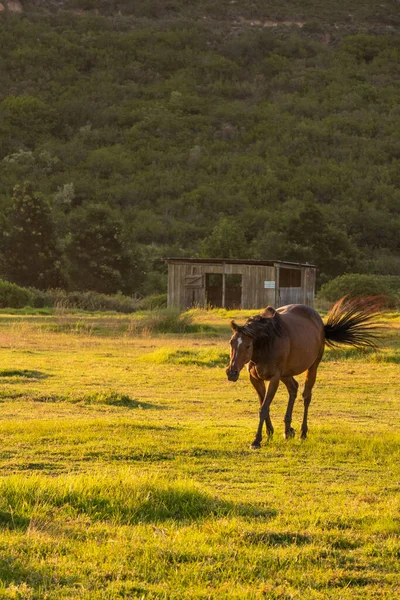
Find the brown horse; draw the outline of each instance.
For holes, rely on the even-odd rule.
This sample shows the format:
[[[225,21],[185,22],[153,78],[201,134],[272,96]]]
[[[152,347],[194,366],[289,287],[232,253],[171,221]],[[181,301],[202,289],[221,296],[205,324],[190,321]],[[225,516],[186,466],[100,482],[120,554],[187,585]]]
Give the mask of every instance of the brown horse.
[[[375,333],[377,328],[371,322],[376,307],[371,302],[359,300],[350,301],[343,298],[334,305],[329,313],[325,326],[318,312],[308,306],[299,304],[288,305],[277,309],[268,306],[262,313],[247,320],[242,327],[231,321],[233,333],[230,341],[231,349],[229,366],[226,371],[229,381],[237,381],[241,370],[246,363],[251,382],[259,396],[260,404],[260,415],[258,429],[251,447],[260,448],[263,425],[265,421],[268,436],[272,435],[274,431],[270,416],[270,406],[281,380],[285,385],[290,395],[284,420],[286,438],[293,437],[295,432],[291,425],[293,408],[299,385],[293,377],[307,371],[303,394],[304,406],[304,414],[301,429],[301,438],[306,438],[308,429],[307,416],[318,367],[324,352],[325,345],[347,344],[356,347],[375,347],[377,337]],[[266,392],[265,381],[270,381]]]

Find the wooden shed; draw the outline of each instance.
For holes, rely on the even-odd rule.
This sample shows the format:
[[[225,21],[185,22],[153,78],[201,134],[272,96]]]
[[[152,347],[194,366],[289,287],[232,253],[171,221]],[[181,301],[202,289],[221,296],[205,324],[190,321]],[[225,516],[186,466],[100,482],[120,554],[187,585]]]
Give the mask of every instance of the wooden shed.
[[[270,305],[277,307],[292,303],[300,303],[312,306],[314,301],[316,269],[315,265],[269,260],[206,259],[188,258],[165,258],[168,265],[168,305],[184,309],[197,306],[223,307],[229,309],[239,308],[248,309],[257,309]]]

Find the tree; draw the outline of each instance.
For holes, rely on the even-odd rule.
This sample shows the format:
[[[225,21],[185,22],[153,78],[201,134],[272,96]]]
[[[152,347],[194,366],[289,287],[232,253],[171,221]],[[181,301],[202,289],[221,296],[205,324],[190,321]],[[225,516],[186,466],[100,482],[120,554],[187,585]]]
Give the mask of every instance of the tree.
[[[104,205],[93,204],[75,210],[71,215],[69,224],[70,230],[67,254],[69,261],[69,288],[76,290],[90,290],[105,293],[114,293],[118,291],[129,293],[137,291],[143,276],[143,270],[139,256],[125,250],[122,241],[122,226],[121,222],[112,209]]]
[[[232,218],[223,217],[213,229],[211,235],[204,239],[201,245],[201,253],[203,257],[234,258],[245,258],[249,251],[245,236],[239,222]]]
[[[319,279],[322,283],[331,278],[349,270],[354,266],[357,254],[356,248],[352,244],[344,231],[340,230],[327,221],[322,210],[313,199],[308,198],[298,216],[290,217],[287,224],[288,259],[301,262],[309,262],[317,265],[319,269]]]
[[[5,278],[20,285],[36,287],[40,289],[60,286],[62,282],[60,263],[60,256],[50,209],[42,194],[33,190],[32,186],[28,181],[21,185],[15,186],[10,210],[1,243],[4,259],[3,269]]]
[[[8,128],[6,133],[6,140],[5,149],[14,149],[25,145],[30,148],[34,148],[40,138],[47,136],[51,127],[53,116],[53,112],[51,108],[41,100],[33,96],[25,95],[15,96],[11,95],[4,98],[0,105],[0,115],[4,116],[8,124]]]

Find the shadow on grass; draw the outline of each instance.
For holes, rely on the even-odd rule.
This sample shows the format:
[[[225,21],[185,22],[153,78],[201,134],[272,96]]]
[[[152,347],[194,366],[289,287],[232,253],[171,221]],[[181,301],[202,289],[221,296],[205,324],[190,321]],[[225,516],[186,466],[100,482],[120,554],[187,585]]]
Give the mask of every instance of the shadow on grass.
[[[25,394],[22,392],[12,392],[8,390],[0,390],[0,402],[4,402],[8,400],[14,400],[20,398],[25,397]]]
[[[28,527],[30,522],[30,518],[25,516],[21,516],[20,514],[16,514],[11,510],[8,511],[0,510],[0,527],[15,530],[21,530],[26,531]]]
[[[33,379],[35,380],[46,379],[52,376],[51,375],[38,371],[34,370],[30,370],[22,369],[24,370],[16,369],[4,369],[0,371],[0,378],[12,378]]]
[[[183,449],[180,456],[185,456],[197,458],[214,459],[247,459],[245,458],[254,456],[254,450],[251,449],[249,444],[245,444],[244,449],[243,447],[235,448],[216,448],[194,447],[190,449]],[[265,442],[266,445],[269,442]]]
[[[46,462],[30,462],[21,464],[13,468],[16,470],[21,471],[33,472],[31,471],[45,471],[49,473],[54,473],[55,471],[59,471],[62,467],[56,463]]]
[[[274,546],[278,546],[282,547],[295,545],[296,546],[301,546],[312,542],[311,536],[301,534],[288,532],[247,532],[245,535],[245,541],[250,544]]]
[[[6,593],[9,591],[9,595],[1,595],[0,598],[19,599],[24,600],[49,597],[44,591],[51,587],[48,582],[52,582],[54,578],[52,566],[43,561],[40,564],[37,560],[35,565],[29,562],[29,550],[24,543],[20,557],[16,557],[16,552],[4,553],[0,556],[0,580],[2,585],[0,589]],[[57,586],[67,585],[79,578],[69,574],[64,575],[57,574]],[[43,542],[43,552],[47,553],[48,549]]]
[[[61,520],[64,515],[87,516],[93,521],[110,521],[117,524],[130,525],[141,523],[159,523],[170,521],[186,524],[192,522],[200,522],[205,519],[232,516],[251,518],[271,519],[277,515],[277,511],[269,506],[263,506],[246,503],[241,504],[225,501],[199,489],[189,481],[169,483],[146,479],[135,479],[118,476],[97,477],[71,476],[52,477],[40,474],[29,477],[19,475],[11,476],[2,481],[0,487],[0,512],[2,525],[12,529],[26,530],[32,518],[52,519],[55,512]]]
[[[329,588],[361,588],[370,586],[375,585],[380,583],[380,579],[371,575],[361,575],[357,572],[348,574],[334,577],[328,581],[325,585]]]
[[[8,586],[13,583],[17,582],[17,584],[21,583],[26,582],[30,572],[28,569],[24,568],[22,564],[11,555],[3,554],[0,558],[0,580],[3,586]],[[3,521],[0,521],[1,526]],[[16,599],[19,596],[15,596]]]
[[[129,408],[148,409],[161,409],[162,407],[135,399],[126,394],[111,391],[109,392],[95,392],[84,396],[79,399],[82,403],[91,405],[92,404],[100,404],[125,407]]]
[[[90,394],[76,395],[40,394],[32,398],[33,402],[54,403],[69,403],[91,405],[105,405],[129,408],[131,409],[156,410],[165,410],[166,407],[131,398],[129,395],[111,391],[112,392],[95,392]]]
[[[346,538],[342,536],[338,536],[336,537],[329,537],[328,540],[330,547],[337,550],[353,550],[357,548],[362,546],[363,540]]]

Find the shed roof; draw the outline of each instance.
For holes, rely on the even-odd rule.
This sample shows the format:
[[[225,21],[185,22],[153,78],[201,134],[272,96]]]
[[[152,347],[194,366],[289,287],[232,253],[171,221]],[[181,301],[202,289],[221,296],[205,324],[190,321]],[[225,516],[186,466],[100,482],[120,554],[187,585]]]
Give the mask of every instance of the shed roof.
[[[316,268],[316,265],[305,263],[299,263],[286,261],[274,260],[231,259],[217,258],[197,258],[167,257],[162,260],[168,263],[187,263],[210,264],[229,264],[252,265],[267,266],[284,265],[298,267],[303,267]]]

